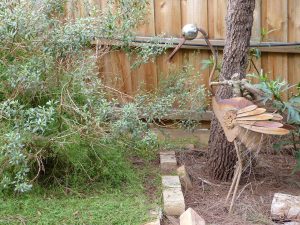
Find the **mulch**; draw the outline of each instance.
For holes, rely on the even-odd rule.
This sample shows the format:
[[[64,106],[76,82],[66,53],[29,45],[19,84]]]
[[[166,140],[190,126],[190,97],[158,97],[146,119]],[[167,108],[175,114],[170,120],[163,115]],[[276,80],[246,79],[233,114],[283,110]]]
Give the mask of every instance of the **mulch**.
[[[201,151],[181,151],[177,152],[177,159],[180,165],[185,165],[187,171],[190,175],[192,180],[193,186],[193,190],[184,190],[186,208],[191,207],[200,215],[205,219],[207,224],[212,225],[243,225],[264,224],[268,225],[275,224],[270,217],[270,209],[274,193],[279,192],[294,195],[300,195],[300,172],[292,173],[296,163],[294,156],[279,154],[261,153],[258,158],[257,165],[249,170],[251,174],[245,174],[240,184],[239,189],[234,207],[234,212],[229,216],[228,207],[224,204],[231,183],[221,182],[211,180],[207,171],[207,159],[205,149],[201,149]],[[176,224],[165,217],[164,224],[167,225]]]

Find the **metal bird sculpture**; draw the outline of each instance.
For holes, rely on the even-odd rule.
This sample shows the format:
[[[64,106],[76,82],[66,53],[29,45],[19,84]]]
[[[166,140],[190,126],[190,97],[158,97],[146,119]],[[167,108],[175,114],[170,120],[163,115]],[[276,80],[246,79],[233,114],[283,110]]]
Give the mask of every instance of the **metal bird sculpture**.
[[[281,115],[273,113],[268,113],[266,109],[258,107],[254,102],[242,96],[241,86],[242,82],[239,78],[239,74],[234,74],[232,79],[218,82],[212,82],[217,64],[217,53],[209,41],[207,33],[203,29],[197,28],[194,24],[189,24],[183,27],[183,39],[170,55],[169,62],[186,40],[192,40],[196,38],[199,31],[203,36],[205,41],[212,52],[214,59],[214,65],[209,78],[209,88],[212,93],[212,105],[213,111],[216,117],[224,131],[226,137],[229,142],[234,142],[237,156],[237,163],[231,186],[226,199],[226,203],[227,203],[232,193],[232,198],[229,210],[231,213],[234,202],[242,172],[243,172],[243,162],[242,151],[245,151],[245,148],[251,151],[259,149],[259,143],[261,143],[264,135],[285,135],[289,133],[289,130],[285,128],[282,122],[283,117]],[[215,96],[213,89],[213,86],[218,86],[220,85],[229,85],[233,87],[233,97],[228,99],[221,99]],[[235,88],[238,83],[238,90]]]

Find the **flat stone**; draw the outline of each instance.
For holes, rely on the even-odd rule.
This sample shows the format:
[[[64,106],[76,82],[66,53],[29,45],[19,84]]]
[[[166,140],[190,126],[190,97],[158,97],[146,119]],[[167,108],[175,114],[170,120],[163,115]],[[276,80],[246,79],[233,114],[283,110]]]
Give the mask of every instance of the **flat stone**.
[[[177,170],[177,174],[178,174],[181,181],[182,185],[183,186],[185,190],[191,190],[193,187],[190,177],[186,170],[185,166],[184,165],[180,167]]]
[[[160,152],[160,155],[171,155],[175,156],[175,151],[163,151],[165,152]]]
[[[204,219],[195,212],[192,208],[188,208],[180,217],[180,225],[205,225],[206,223]]]
[[[285,223],[283,224],[285,225],[300,225],[300,222],[287,222]]]
[[[162,184],[164,189],[171,188],[181,188],[181,184],[180,181],[179,176],[162,176]]]
[[[182,194],[181,188],[169,188],[164,190],[163,191],[163,195],[164,213],[165,211],[166,215],[173,216],[180,216],[185,210],[185,205],[183,193]]]
[[[300,196],[294,196],[286,194],[279,193],[275,193],[272,201],[271,210],[271,215],[273,219],[274,219],[283,220],[281,219],[291,220],[291,222],[300,220]]]
[[[166,152],[160,153],[160,165],[162,170],[165,171],[175,171],[177,167],[177,162],[176,158],[175,153],[174,151],[170,152]]]

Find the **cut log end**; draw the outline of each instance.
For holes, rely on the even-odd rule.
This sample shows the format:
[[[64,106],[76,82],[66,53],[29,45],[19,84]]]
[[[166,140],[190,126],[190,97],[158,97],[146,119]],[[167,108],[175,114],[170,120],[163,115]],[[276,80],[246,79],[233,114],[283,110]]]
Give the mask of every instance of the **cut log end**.
[[[279,193],[275,193],[274,196],[272,203],[271,210],[271,215],[273,220],[280,221],[286,221],[299,222],[300,220],[300,196],[294,196],[286,194]]]

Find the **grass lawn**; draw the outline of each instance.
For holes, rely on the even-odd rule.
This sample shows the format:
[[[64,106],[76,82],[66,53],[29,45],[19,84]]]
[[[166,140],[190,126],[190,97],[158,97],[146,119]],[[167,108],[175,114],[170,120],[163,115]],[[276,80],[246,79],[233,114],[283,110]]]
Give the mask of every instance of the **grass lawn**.
[[[46,191],[42,189],[37,189],[28,194],[21,196],[8,196],[2,195],[0,199],[0,224],[83,224],[118,225],[139,225],[149,221],[149,210],[155,208],[155,199],[150,200],[146,193],[147,191],[144,187],[144,183],[149,179],[148,174],[154,179],[152,183],[157,183],[159,186],[159,174],[156,169],[152,169],[147,168],[136,172],[136,176],[131,182],[124,184],[122,188],[106,188],[100,184],[88,189],[81,188],[81,191],[71,190],[67,194],[61,188],[56,190],[50,190]]]
[[[25,197],[18,198],[0,199],[0,224],[88,224],[119,225],[126,224],[130,225],[137,224],[137,225],[147,221],[149,218],[148,211],[151,205],[143,193],[131,193],[126,191],[124,192],[104,193],[85,197],[67,197],[61,198],[46,196],[36,196],[32,194]]]

